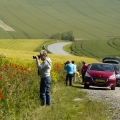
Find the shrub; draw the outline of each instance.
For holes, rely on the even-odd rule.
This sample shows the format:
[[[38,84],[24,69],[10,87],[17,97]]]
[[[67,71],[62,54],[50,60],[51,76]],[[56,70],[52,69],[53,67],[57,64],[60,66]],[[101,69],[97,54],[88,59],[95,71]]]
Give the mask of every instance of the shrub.
[[[66,31],[68,32],[60,33],[62,34],[58,33],[51,35],[50,39],[56,39],[67,40],[74,41],[74,39],[73,32],[71,31]]]

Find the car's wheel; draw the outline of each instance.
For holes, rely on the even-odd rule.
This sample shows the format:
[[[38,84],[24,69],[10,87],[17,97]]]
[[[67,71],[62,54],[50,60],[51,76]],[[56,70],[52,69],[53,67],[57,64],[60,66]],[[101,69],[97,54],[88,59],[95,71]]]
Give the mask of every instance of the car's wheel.
[[[84,83],[84,88],[87,89],[89,88],[89,85],[85,84]]]
[[[113,86],[112,85],[111,90],[115,90],[115,86]]]

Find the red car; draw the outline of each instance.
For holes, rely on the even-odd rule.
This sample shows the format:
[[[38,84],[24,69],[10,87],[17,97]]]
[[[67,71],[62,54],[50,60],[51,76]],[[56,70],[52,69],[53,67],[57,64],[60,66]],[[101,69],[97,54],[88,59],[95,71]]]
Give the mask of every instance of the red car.
[[[115,72],[113,65],[108,63],[91,63],[88,68],[85,75],[84,82],[84,88],[89,88],[89,86],[105,87],[109,87],[112,89],[110,90],[115,90],[116,83],[116,79]]]

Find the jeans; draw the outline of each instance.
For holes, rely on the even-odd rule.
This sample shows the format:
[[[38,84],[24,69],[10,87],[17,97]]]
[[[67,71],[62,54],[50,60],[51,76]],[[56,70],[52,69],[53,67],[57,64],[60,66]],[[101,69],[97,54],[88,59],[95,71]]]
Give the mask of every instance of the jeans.
[[[50,89],[51,77],[49,76],[47,77],[41,78],[40,87],[40,94],[41,104],[42,106],[46,105],[50,105],[51,103],[50,93]]]
[[[85,74],[86,73],[82,74],[82,83],[84,83],[84,80]]]
[[[68,86],[68,82],[69,80],[69,85],[72,86],[72,82],[73,74],[67,74],[66,77],[66,86]]]

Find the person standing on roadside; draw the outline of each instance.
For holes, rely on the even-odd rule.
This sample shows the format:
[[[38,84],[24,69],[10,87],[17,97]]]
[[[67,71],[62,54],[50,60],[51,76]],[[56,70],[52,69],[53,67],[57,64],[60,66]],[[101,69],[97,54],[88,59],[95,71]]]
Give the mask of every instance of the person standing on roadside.
[[[66,86],[68,86],[68,82],[69,80],[69,85],[72,86],[72,80],[74,72],[74,65],[69,61],[68,60],[65,64],[64,69],[65,69],[67,73],[66,78]]]
[[[76,76],[77,68],[75,62],[76,61],[72,61],[72,63],[74,66],[74,67],[73,79],[74,83],[76,80]]]
[[[51,59],[49,58],[47,58],[47,51],[43,50],[42,49],[40,53],[40,57],[39,59],[37,55],[36,58],[36,64],[38,68],[38,75],[39,75],[41,80],[40,81],[40,95],[41,105],[43,106],[47,105],[51,105],[50,89],[51,78],[50,73],[52,65]],[[42,63],[40,63],[40,58],[42,61]]]
[[[82,80],[82,84],[84,84],[84,78],[86,71],[88,67],[85,61],[82,61],[82,66],[81,70]]]

